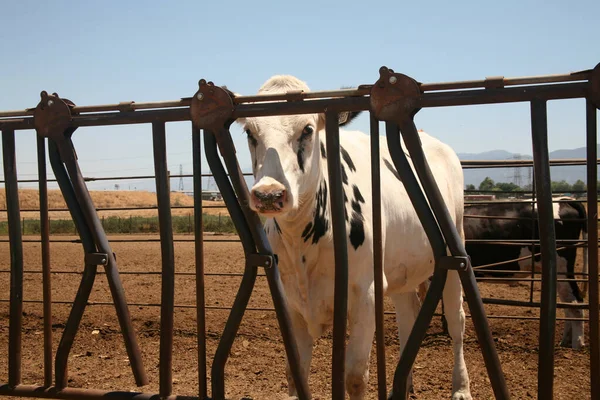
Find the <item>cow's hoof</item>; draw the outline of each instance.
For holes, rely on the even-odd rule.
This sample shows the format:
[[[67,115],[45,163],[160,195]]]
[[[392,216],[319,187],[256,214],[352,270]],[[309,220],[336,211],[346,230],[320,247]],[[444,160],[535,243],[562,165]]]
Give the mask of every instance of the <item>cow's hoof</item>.
[[[472,397],[469,391],[458,391],[454,393],[452,397],[452,400],[472,400]]]

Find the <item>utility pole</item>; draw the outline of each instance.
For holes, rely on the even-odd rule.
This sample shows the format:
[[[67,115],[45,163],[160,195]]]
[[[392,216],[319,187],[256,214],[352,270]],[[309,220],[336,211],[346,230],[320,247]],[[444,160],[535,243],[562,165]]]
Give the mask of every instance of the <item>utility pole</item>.
[[[178,190],[181,192],[185,191],[184,190],[183,173],[183,169],[182,164],[180,164],[179,169],[179,174],[180,176],[179,181],[179,185]]]

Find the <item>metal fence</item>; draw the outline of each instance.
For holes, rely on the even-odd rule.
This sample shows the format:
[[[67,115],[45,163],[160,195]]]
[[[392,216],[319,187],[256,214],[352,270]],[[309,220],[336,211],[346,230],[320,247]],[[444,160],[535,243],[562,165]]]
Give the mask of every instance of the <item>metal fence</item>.
[[[278,276],[277,264],[257,215],[248,208],[248,191],[237,161],[228,127],[232,120],[241,117],[313,113],[325,113],[332,204],[343,204],[337,122],[339,112],[370,110],[372,143],[379,143],[379,121],[386,121],[386,132],[392,158],[433,247],[436,265],[430,288],[394,375],[393,398],[405,398],[407,378],[428,325],[439,302],[448,269],[457,269],[461,278],[495,396],[504,400],[509,396],[470,263],[429,171],[412,118],[420,108],[431,107],[530,101],[532,116],[532,137],[543,265],[540,328],[540,354],[538,378],[538,397],[552,399],[554,327],[556,319],[556,242],[553,229],[546,122],[546,101],[555,99],[587,98],[588,199],[597,197],[596,110],[600,94],[600,65],[593,70],[568,75],[429,84],[420,84],[406,76],[382,67],[379,80],[373,85],[362,85],[358,89],[263,96],[233,96],[227,91],[201,79],[199,89],[193,97],[171,102],[121,104],[79,107],[55,94],[42,93],[42,100],[35,109],[0,113],[11,259],[10,323],[9,328],[9,382],[0,386],[0,394],[36,397],[70,398],[75,397],[151,398],[153,394],[114,393],[67,388],[67,360],[83,311],[86,306],[98,265],[104,265],[136,383],[141,386],[148,383],[131,323],[115,258],[93,205],[75,156],[71,136],[78,127],[102,125],[152,123],[162,262],[161,280],[160,397],[170,396],[172,392],[172,359],[174,292],[174,258],[165,143],[165,122],[191,120],[193,124],[194,192],[201,193],[200,149],[201,129],[204,137],[206,157],[234,222],[247,258],[241,285],[212,363],[212,399],[224,398],[224,367],[236,333],[247,306],[260,267],[264,267],[293,376],[300,398],[307,398],[307,381],[298,368],[296,348]],[[15,130],[36,129],[38,135],[38,158],[40,198],[44,319],[44,386],[37,387],[21,385],[21,319],[23,299],[23,248],[14,143]],[[55,356],[55,374],[52,378],[50,270],[45,138],[48,142],[50,160],[58,183],[78,230],[85,254],[85,266],[80,287]],[[347,285],[348,278],[344,214],[333,213],[333,222],[336,266],[332,380],[332,398],[344,398],[344,342],[346,331]],[[600,393],[596,378],[599,374],[597,205],[595,201],[588,204],[589,258],[589,308],[592,399]],[[194,241],[196,248],[196,287],[197,297],[199,398],[208,398],[206,362],[202,204],[200,196],[194,196]],[[383,334],[381,235],[381,204],[374,202],[377,365],[380,377],[379,396],[386,399]],[[420,187],[400,146],[401,133],[424,191]],[[378,162],[373,164],[373,190],[376,198],[380,192]],[[371,146],[372,160],[379,159],[378,146]],[[452,255],[446,255],[446,245]]]

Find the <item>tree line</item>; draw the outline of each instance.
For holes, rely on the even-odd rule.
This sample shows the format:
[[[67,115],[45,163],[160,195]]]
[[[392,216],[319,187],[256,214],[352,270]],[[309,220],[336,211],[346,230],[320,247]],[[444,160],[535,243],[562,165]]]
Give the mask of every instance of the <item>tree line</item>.
[[[466,191],[506,192],[531,192],[533,189],[533,185],[529,184],[522,186],[523,187],[511,182],[496,182],[489,177],[486,177],[479,185],[477,189],[473,184],[466,185]],[[577,180],[575,183],[571,184],[564,180],[559,181],[551,181],[551,188],[554,193],[571,193],[577,196],[581,196],[584,195],[587,189],[587,185],[581,180]],[[600,180],[597,185],[600,189]]]

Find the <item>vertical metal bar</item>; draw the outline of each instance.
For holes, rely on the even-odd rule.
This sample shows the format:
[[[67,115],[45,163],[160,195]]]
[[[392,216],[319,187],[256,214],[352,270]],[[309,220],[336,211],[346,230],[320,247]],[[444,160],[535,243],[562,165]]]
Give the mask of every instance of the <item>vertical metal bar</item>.
[[[326,141],[328,152],[327,160],[330,191],[330,198],[333,232],[335,267],[334,294],[333,343],[332,372],[332,400],[345,399],[345,344],[347,325],[348,273],[348,262],[346,228],[343,203],[343,188],[341,176],[340,144],[339,139],[339,121],[337,112],[329,111],[326,114]]]
[[[284,345],[288,362],[299,400],[309,399],[310,395],[307,380],[299,366],[299,356],[280,277],[276,258],[274,258],[272,267],[265,269],[265,272]],[[230,133],[226,128],[219,133],[219,146],[230,175],[231,182],[236,192],[238,199],[235,203],[240,207],[253,242],[260,255],[274,255],[267,238],[261,221],[257,214],[249,208],[249,192],[245,180],[235,156],[236,152]],[[219,161],[217,169],[221,169],[222,165]]]
[[[538,399],[549,400],[553,399],[554,367],[554,349],[556,314],[556,296],[557,262],[556,239],[554,225],[549,160],[547,128],[547,117],[546,100],[534,99],[531,103],[531,117],[534,166],[536,185],[536,192],[538,200],[538,210],[540,245],[542,264],[542,274],[539,346],[538,383]]]
[[[152,126],[154,158],[156,188],[161,246],[162,270],[161,277],[162,281],[161,294],[161,317],[160,340],[159,390],[160,396],[169,396],[172,392],[172,361],[174,313],[174,250],[171,211],[170,207],[169,176],[167,168],[165,122],[154,122]]]
[[[597,113],[596,108],[591,101],[587,100],[586,108],[587,136],[587,196],[588,218],[588,257],[589,273],[588,277],[589,291],[589,313],[590,361],[591,393],[592,400],[600,398],[600,356],[600,328],[599,324],[600,316],[599,298],[598,241],[598,194],[597,154]]]
[[[201,133],[199,129],[193,128],[192,133],[193,178],[194,192],[194,227],[195,249],[196,281],[196,300],[197,322],[198,370],[198,375],[199,395],[200,399],[204,399],[208,397],[207,391],[206,342],[205,288],[204,269],[203,225],[202,183],[201,154]]]
[[[43,300],[44,347],[44,386],[48,387],[52,385],[52,316],[51,293],[51,275],[50,256],[49,233],[49,216],[48,203],[47,180],[45,138],[38,135],[37,140],[38,169],[39,189],[40,217],[40,223],[42,268]]]
[[[9,386],[13,387],[21,383],[21,355],[22,345],[21,341],[23,298],[23,250],[18,188],[16,162],[15,137],[14,130],[4,130],[2,133],[3,157],[7,210],[10,245],[11,272],[10,277],[10,295],[8,361]]]
[[[383,295],[383,252],[381,202],[380,144],[379,121],[370,113],[371,162],[371,170],[373,207],[373,248],[375,303],[376,346],[378,388],[378,396],[379,400],[387,400],[387,394],[385,352],[384,318]]]

